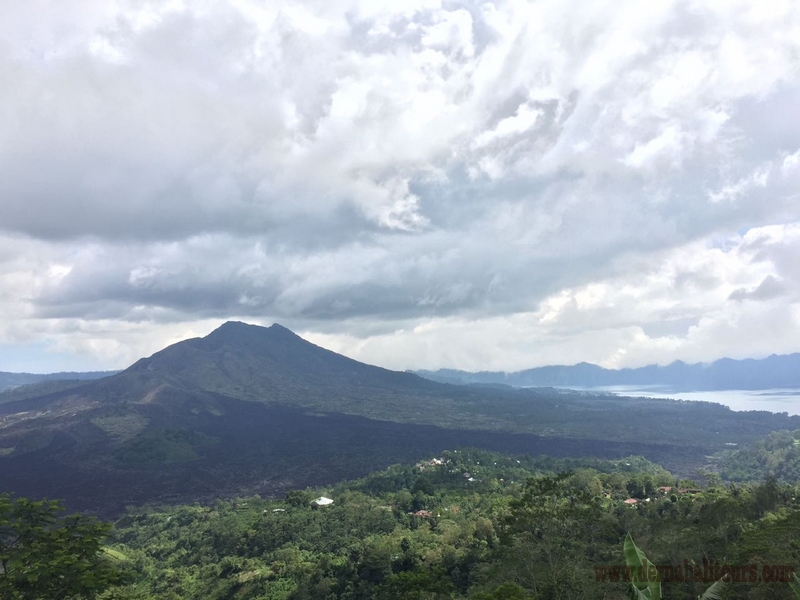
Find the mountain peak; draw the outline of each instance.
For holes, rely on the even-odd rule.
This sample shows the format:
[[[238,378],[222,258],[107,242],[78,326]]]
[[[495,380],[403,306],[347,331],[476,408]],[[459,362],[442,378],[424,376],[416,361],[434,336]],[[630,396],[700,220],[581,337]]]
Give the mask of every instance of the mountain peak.
[[[267,328],[262,326],[251,324],[240,321],[227,321],[214,330],[212,334],[219,331],[229,331],[244,330],[253,328],[264,329],[271,329],[272,327]],[[282,327],[277,324],[272,325]]]
[[[246,347],[252,349],[263,348],[265,344],[273,346],[277,343],[281,345],[294,342],[306,342],[286,327],[276,323],[268,327],[236,321],[228,321],[200,340],[201,344],[208,348],[217,348],[224,345],[238,347]]]
[[[269,332],[273,334],[283,334],[287,333],[295,335],[291,330],[277,323],[268,327],[237,321],[227,321],[210,333],[207,337],[222,333],[229,334],[233,333],[237,334],[246,333],[257,333],[265,334]]]

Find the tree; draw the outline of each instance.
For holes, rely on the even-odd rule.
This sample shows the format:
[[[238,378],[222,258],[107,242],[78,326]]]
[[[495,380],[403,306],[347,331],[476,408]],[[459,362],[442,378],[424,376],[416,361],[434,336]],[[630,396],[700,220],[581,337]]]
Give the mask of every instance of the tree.
[[[705,476],[707,484],[707,489],[712,490],[719,490],[724,487],[723,482],[721,477],[718,473],[714,472],[707,472]]]
[[[77,514],[58,518],[63,509],[58,501],[33,501],[23,498],[12,499],[9,495],[0,495],[0,597],[6,600],[46,600],[91,599],[121,579],[121,573],[110,556],[103,552],[102,545],[111,530],[111,526],[92,517]]]
[[[477,600],[527,600],[531,597],[523,588],[516,584],[512,583],[504,583],[490,593],[479,593],[475,596]]]
[[[507,548],[504,559],[508,566],[514,565],[518,578],[516,582],[532,592],[534,597],[549,598],[574,598],[585,597],[585,587],[588,577],[578,566],[584,558],[592,556],[595,535],[598,528],[602,527],[599,501],[583,491],[568,486],[573,473],[567,472],[551,477],[534,477],[527,480],[522,495],[509,503],[509,512],[503,520],[502,541]]]
[[[432,570],[423,570],[411,572],[404,572],[392,575],[381,585],[376,590],[375,597],[380,600],[443,600],[453,598],[457,590],[443,568]]]
[[[285,501],[292,506],[299,507],[304,507],[309,506],[313,499],[313,496],[311,492],[304,490],[289,490],[284,497]]]

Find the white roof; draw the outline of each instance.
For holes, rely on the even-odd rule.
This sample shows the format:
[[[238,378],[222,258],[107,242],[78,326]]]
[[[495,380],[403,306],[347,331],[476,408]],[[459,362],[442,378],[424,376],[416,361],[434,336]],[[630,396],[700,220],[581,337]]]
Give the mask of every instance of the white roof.
[[[333,504],[331,503],[335,502],[331,499],[323,496],[314,500],[314,503],[321,506]]]

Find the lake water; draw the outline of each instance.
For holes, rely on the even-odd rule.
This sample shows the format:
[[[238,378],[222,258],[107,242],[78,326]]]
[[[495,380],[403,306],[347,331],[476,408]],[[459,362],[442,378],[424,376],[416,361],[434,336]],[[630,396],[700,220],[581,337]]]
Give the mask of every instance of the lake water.
[[[603,391],[626,396],[643,396],[657,398],[679,399],[693,401],[707,401],[722,404],[736,411],[758,410],[779,413],[785,412],[791,415],[800,415],[800,389],[735,390],[679,392],[667,386],[605,386],[590,389],[593,391]]]

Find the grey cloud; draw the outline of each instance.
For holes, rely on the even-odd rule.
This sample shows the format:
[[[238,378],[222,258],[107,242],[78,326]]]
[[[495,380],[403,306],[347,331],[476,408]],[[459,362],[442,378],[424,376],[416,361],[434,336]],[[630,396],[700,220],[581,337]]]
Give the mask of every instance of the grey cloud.
[[[50,69],[32,69],[6,59],[1,67],[17,84],[1,101],[5,112],[17,115],[19,126],[0,135],[1,181],[0,227],[44,238],[68,238],[87,234],[107,238],[178,238],[204,231],[268,231],[293,212],[284,199],[286,192],[275,157],[285,152],[285,130],[278,92],[285,89],[287,74],[277,69],[258,72],[250,52],[257,41],[254,27],[233,10],[220,9],[202,20],[188,13],[167,17],[155,30],[136,36],[124,24],[106,35],[121,46],[126,61],[121,65],[110,65],[83,52],[56,59]],[[331,212],[319,201],[312,215],[302,209],[294,213],[324,221]],[[314,97],[301,87],[297,98]],[[285,57],[275,56],[277,67]]]
[[[788,288],[784,283],[772,276],[768,276],[756,287],[750,290],[743,288],[738,289],[731,293],[729,299],[738,301],[749,300],[765,301],[780,297],[788,293]]]
[[[674,281],[676,288],[687,293],[691,293],[698,290],[707,291],[712,289],[721,283],[719,277],[712,272],[692,271],[681,271],[675,277]]]
[[[667,319],[642,324],[642,331],[649,337],[657,338],[670,336],[679,337],[684,337],[692,327],[696,327],[700,319],[694,316],[689,318]]]

